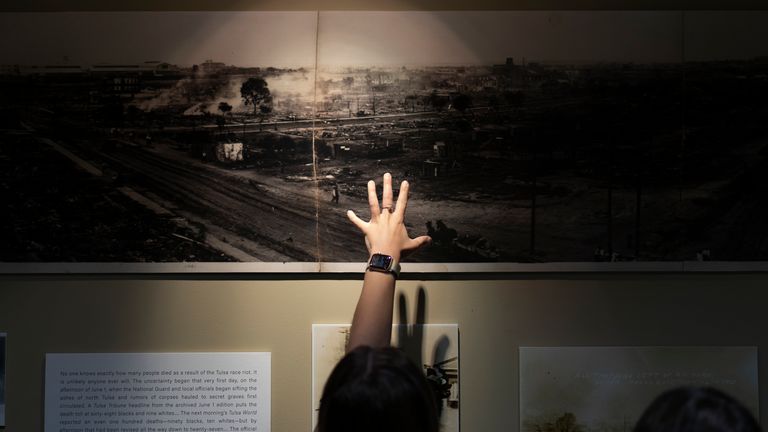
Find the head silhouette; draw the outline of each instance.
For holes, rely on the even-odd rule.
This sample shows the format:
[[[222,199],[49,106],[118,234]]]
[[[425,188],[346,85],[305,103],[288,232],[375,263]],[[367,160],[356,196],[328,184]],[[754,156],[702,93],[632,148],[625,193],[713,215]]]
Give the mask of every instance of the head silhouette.
[[[717,389],[706,387],[681,387],[666,392],[657,397],[645,411],[634,428],[634,432],[760,432],[761,428],[748,409],[733,398]]]
[[[350,352],[336,365],[325,386],[320,403],[317,432],[438,432],[439,424],[434,396],[420,369],[409,360],[400,350],[391,347],[375,349],[365,346],[361,346]]]

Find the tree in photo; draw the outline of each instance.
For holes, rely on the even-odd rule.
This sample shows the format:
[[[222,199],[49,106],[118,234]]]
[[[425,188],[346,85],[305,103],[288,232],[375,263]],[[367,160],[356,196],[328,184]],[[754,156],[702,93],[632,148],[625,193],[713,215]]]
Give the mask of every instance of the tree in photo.
[[[272,111],[272,104],[273,100],[267,83],[262,77],[251,77],[243,83],[240,90],[243,101],[246,106],[253,106],[253,111],[255,116],[259,116],[261,123],[264,119],[264,116]]]
[[[524,430],[527,432],[585,432],[586,428],[577,422],[576,416],[572,413],[566,412],[552,421],[548,421],[544,418],[525,422]]]
[[[224,101],[223,101],[218,104],[218,108],[222,113],[225,116],[231,112],[233,108],[232,105],[231,105]]]

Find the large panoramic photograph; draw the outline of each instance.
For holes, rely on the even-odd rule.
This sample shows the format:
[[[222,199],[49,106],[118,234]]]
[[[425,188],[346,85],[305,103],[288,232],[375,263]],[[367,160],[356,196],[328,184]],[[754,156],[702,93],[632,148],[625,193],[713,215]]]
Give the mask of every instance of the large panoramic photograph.
[[[412,184],[407,220],[412,235],[430,234],[434,242],[408,259],[420,263],[451,263],[503,270],[519,263],[661,263],[703,261],[752,262],[768,258],[765,151],[768,140],[768,54],[767,13],[650,11],[308,12],[109,12],[0,14],[0,38],[14,40],[0,51],[0,196],[4,203],[0,259],[6,272],[21,264],[124,263],[146,271],[158,264],[250,263],[359,263],[368,255],[360,235],[344,216],[347,209],[366,215],[366,182],[388,172]]]

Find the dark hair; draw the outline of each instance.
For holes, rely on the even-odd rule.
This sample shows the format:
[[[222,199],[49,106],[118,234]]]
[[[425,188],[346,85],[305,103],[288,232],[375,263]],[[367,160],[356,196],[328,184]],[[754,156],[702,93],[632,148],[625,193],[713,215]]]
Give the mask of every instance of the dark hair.
[[[326,383],[320,403],[318,418],[317,432],[438,432],[439,426],[436,403],[432,391],[421,370],[407,358],[403,352],[394,348],[386,348],[374,349],[363,345],[350,352],[337,364]]]
[[[634,428],[634,432],[760,432],[761,428],[748,409],[733,398],[716,389],[708,387],[681,387],[666,392],[657,397],[645,411]]]

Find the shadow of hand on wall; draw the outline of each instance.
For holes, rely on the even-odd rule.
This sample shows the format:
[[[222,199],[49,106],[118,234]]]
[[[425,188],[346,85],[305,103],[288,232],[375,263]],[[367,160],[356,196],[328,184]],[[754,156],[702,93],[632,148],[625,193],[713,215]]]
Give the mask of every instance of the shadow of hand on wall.
[[[402,350],[407,356],[411,360],[425,372],[428,381],[435,377],[430,374],[437,366],[442,364],[447,360],[447,356],[450,346],[450,340],[447,335],[443,334],[436,340],[430,350],[425,349],[425,327],[427,323],[426,314],[426,292],[423,287],[418,287],[414,322],[409,325],[407,301],[404,293],[400,292],[398,296],[398,324],[396,332],[396,346]],[[442,412],[442,403],[438,403],[438,415]],[[432,353],[432,358],[424,358],[424,353]],[[439,399],[443,397],[437,390],[435,395]]]
[[[415,320],[413,324],[408,324],[408,314],[407,301],[403,292],[400,292],[398,298],[398,316],[397,338],[396,345],[417,365],[421,367],[424,363],[422,354],[423,350],[424,325],[426,321],[426,293],[423,287],[419,287],[417,296],[416,307]]]

